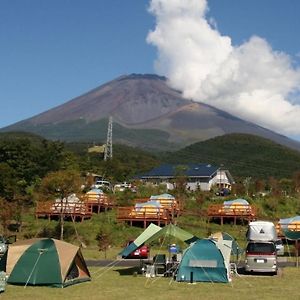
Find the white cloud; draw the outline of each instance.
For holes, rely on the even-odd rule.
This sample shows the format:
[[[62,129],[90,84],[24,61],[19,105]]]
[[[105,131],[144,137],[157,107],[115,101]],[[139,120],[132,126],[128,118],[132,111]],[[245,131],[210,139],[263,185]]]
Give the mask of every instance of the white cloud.
[[[229,112],[244,119],[288,135],[300,135],[300,106],[297,102],[297,97],[292,97],[299,94],[300,82],[300,70],[294,68],[290,57],[284,53],[274,51],[265,39],[255,36],[240,46],[233,47],[230,37],[221,35],[217,30],[216,23],[206,19],[205,15],[208,9],[206,0],[151,0],[149,11],[156,16],[156,28],[148,34],[147,41],[158,48],[158,57],[155,64],[157,72],[169,78],[169,82],[172,87],[182,90],[185,97],[212,105]]]

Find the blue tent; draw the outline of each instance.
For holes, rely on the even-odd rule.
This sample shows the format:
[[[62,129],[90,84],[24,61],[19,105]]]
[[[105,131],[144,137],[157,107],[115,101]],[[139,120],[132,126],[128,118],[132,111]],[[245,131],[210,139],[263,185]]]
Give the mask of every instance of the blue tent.
[[[230,266],[230,257],[232,241],[224,241],[220,242],[210,239],[201,239],[190,245],[184,253],[182,259],[178,268],[178,272],[176,278],[177,281],[184,281],[191,282],[189,281],[204,282],[229,282]]]

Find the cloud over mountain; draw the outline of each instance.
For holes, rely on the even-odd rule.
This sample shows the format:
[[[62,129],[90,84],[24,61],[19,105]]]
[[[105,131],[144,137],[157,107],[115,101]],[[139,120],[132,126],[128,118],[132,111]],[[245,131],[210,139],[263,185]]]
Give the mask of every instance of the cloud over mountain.
[[[227,36],[222,36],[216,28],[215,21],[207,20],[206,15],[208,5],[206,0],[151,0],[149,10],[156,18],[156,28],[148,34],[147,41],[158,49],[158,55],[155,65],[158,73],[167,77],[171,86],[182,91],[185,97],[212,105],[244,119],[287,135],[300,135],[300,70],[293,66],[291,57],[282,52],[274,51],[268,42],[264,39],[254,35],[246,42],[238,46],[233,46],[231,38]]]

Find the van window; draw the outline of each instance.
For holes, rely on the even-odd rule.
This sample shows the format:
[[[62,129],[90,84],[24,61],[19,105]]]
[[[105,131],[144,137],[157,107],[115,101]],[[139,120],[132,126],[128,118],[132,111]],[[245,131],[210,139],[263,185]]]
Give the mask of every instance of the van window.
[[[274,243],[249,243],[247,247],[247,252],[255,254],[262,253],[268,254],[273,253],[276,251]]]

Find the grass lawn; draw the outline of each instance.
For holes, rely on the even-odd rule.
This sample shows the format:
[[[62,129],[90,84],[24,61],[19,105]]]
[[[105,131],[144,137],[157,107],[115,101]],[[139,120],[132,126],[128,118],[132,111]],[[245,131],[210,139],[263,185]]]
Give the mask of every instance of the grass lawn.
[[[71,286],[64,289],[44,287],[26,287],[7,285],[6,290],[0,297],[2,299],[43,299],[47,300],[66,299],[86,299],[90,300],[95,299],[168,299],[216,299],[220,300],[233,299],[282,299],[283,297],[291,299],[299,299],[300,291],[299,279],[300,277],[300,269],[294,268],[284,268],[280,274],[276,276],[234,276],[233,280],[230,284],[212,283],[199,283],[193,284],[176,282],[169,278],[155,277],[157,278],[147,278],[141,275],[136,275],[133,268],[121,268],[115,267],[111,269],[103,268],[91,267],[92,281]]]

